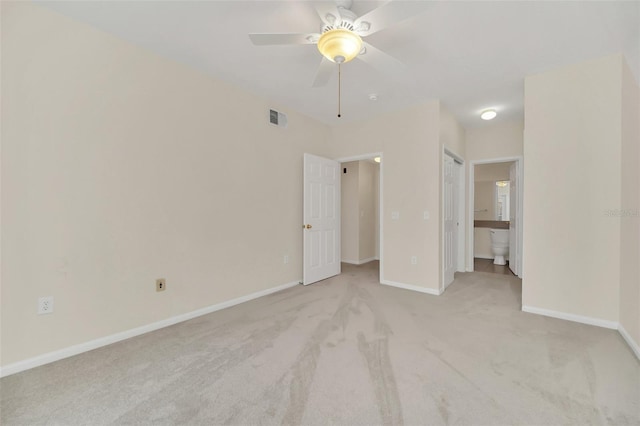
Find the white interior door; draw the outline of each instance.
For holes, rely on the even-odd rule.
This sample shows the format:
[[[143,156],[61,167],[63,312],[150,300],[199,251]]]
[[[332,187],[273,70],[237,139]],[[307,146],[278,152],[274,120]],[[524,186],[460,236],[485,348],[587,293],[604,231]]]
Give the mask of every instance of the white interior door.
[[[456,245],[457,241],[456,231],[457,227],[456,196],[456,171],[454,167],[454,159],[448,155],[444,155],[443,174],[443,196],[444,200],[443,213],[444,231],[443,235],[444,241],[443,265],[444,273],[443,280],[445,289],[454,279],[454,275],[456,267],[455,256],[457,253]]]
[[[509,212],[509,267],[514,274],[518,276],[519,260],[519,252],[518,225],[519,227],[518,218],[519,209],[518,196],[518,176],[515,162],[510,165]]]
[[[303,251],[303,284],[307,285],[341,273],[340,254],[341,241],[340,234],[340,163],[332,160],[304,153],[304,174]]]

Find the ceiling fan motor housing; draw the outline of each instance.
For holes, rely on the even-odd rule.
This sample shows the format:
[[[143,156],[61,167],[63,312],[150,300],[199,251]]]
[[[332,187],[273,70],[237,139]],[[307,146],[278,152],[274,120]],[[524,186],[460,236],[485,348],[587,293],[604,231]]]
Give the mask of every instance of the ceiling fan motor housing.
[[[327,23],[323,24],[320,32],[323,33],[335,29],[345,29],[351,31],[356,31],[354,22],[357,18],[356,14],[350,10],[342,7],[338,7],[339,17],[336,17],[329,13],[326,18]]]

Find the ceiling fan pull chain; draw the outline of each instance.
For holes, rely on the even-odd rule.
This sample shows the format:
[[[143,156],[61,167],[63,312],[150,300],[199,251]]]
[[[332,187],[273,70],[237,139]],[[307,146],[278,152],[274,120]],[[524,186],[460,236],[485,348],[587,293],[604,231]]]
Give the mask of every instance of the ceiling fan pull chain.
[[[340,118],[341,116],[341,65],[342,64],[338,63],[339,72],[338,85],[338,113],[337,117]]]

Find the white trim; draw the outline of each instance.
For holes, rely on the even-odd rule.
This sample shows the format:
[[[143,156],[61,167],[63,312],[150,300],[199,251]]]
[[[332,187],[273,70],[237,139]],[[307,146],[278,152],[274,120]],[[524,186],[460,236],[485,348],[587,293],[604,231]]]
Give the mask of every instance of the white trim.
[[[399,288],[428,294],[438,296],[443,292],[437,289],[428,288],[407,284],[392,281],[384,280],[380,280],[381,284],[385,285]]]
[[[444,153],[448,155],[454,159],[454,161],[458,162],[460,165],[464,165],[464,158],[451,149],[443,145],[443,147]]]
[[[464,162],[459,165],[458,188],[459,195],[458,198],[458,244],[457,265],[456,272],[464,272],[466,268],[465,266],[466,262],[465,258],[466,244],[466,202],[467,198],[466,193],[466,167]]]
[[[494,260],[495,258],[493,254],[475,254],[474,257],[475,258],[483,259],[488,260]]]
[[[341,262],[349,264],[358,265],[360,265],[371,262],[371,261],[378,260],[376,257],[370,257],[370,258],[359,260],[348,260],[342,259]]]
[[[382,157],[383,153],[381,152],[374,152],[376,153],[372,153],[359,155],[347,157],[343,157],[335,159],[336,162],[342,163],[355,161],[366,160],[372,159],[376,157],[381,157],[381,162],[378,164],[382,164]]]
[[[640,345],[636,342],[634,341],[621,324],[619,324],[618,331],[634,353],[639,360],[640,360]]]
[[[280,291],[299,285],[299,280],[293,282],[263,290],[183,314],[139,327],[96,339],[44,354],[4,366],[0,370],[0,377],[4,377],[60,360],[121,341],[170,326],[185,321],[230,307]]]
[[[617,322],[588,317],[540,308],[522,305],[522,311],[524,312],[546,316],[564,320],[586,324],[610,329],[617,330],[628,345],[637,358],[640,360],[640,345],[636,342],[635,342],[622,325]]]
[[[384,212],[383,205],[384,207],[383,186],[384,181],[383,179],[384,161],[384,157],[382,153],[380,153],[381,161],[379,165],[379,169],[378,196],[378,206],[379,210],[378,214],[379,236],[378,250],[379,270],[379,279],[381,282],[384,278],[383,246],[384,236],[383,228],[384,230]]]
[[[597,326],[605,328],[617,330],[619,326],[618,322],[572,314],[535,307],[522,305],[522,311],[524,312],[546,316],[580,323]]]

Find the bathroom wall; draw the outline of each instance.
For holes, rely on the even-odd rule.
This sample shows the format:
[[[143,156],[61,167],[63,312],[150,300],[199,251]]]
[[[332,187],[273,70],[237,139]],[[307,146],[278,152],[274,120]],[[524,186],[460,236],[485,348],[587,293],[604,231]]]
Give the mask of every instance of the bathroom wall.
[[[495,185],[495,181],[509,180],[509,171],[510,167],[513,162],[505,162],[501,163],[479,164],[474,167],[474,220],[496,220]],[[474,227],[474,257],[489,259],[493,259],[490,237],[490,228],[486,227]]]
[[[474,184],[474,220],[495,220],[495,181],[478,181],[476,180]]]

